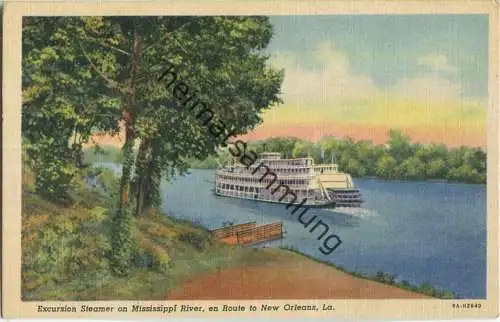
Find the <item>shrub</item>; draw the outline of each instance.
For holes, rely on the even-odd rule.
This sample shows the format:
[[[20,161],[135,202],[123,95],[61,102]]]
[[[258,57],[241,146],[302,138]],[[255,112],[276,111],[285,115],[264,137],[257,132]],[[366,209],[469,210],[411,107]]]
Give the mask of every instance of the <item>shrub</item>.
[[[178,238],[181,241],[189,244],[199,251],[205,249],[210,242],[209,239],[199,233],[196,233],[191,231],[187,231],[180,234]]]
[[[134,257],[134,265],[139,268],[152,268],[160,272],[165,272],[169,266],[170,258],[166,250],[162,247],[156,244],[155,241],[147,237],[147,235],[139,232],[137,236],[138,246],[138,251]]]

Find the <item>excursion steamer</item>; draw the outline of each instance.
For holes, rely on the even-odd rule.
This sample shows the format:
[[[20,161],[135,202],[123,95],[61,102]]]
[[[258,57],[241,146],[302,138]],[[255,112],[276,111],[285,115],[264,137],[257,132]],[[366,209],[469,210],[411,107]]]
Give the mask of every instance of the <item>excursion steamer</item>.
[[[248,167],[234,160],[230,164],[216,169],[214,191],[216,195],[227,197],[290,205],[302,206],[312,208],[360,207],[363,202],[359,191],[354,185],[351,177],[348,173],[339,172],[336,164],[320,164],[316,165],[311,157],[288,159],[282,159],[280,153],[270,152],[260,153],[258,160]]]

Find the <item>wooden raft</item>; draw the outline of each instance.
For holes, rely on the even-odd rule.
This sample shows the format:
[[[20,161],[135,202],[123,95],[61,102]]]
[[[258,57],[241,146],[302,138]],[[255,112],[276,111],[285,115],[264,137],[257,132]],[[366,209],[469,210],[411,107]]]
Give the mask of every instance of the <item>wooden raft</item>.
[[[283,227],[282,222],[278,222],[257,226],[255,221],[242,224],[234,225],[213,230],[212,233],[217,240],[224,243],[234,245],[250,245],[272,240],[283,238]]]

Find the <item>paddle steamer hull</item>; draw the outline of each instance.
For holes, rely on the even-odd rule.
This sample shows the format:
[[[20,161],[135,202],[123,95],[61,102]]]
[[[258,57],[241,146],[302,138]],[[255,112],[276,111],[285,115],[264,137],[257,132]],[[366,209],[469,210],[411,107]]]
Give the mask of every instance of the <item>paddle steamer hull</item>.
[[[238,199],[251,200],[258,202],[263,202],[277,204],[281,204],[290,208],[298,207],[309,208],[336,208],[336,202],[332,200],[322,201],[313,203],[311,202],[302,203],[300,202],[293,202],[293,203],[276,200],[270,200],[240,196],[231,195],[217,192],[216,189],[212,189],[216,196],[234,198]]]

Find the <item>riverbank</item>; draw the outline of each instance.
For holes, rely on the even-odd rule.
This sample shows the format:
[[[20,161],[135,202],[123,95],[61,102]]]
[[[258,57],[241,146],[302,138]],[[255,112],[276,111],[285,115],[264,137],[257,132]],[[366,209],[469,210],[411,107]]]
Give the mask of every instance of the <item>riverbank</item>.
[[[399,130],[389,130],[389,140],[384,144],[374,144],[369,141],[356,141],[346,138],[324,137],[315,143],[293,137],[274,137],[259,141],[248,141],[249,150],[259,153],[266,151],[280,152],[283,157],[312,157],[315,163],[335,163],[339,165],[339,170],[350,174],[354,178],[376,178],[380,180],[421,181],[434,180],[451,183],[486,184],[486,152],[485,148],[464,146],[452,147],[437,143],[427,144],[414,143]],[[229,153],[220,151],[219,155],[212,155],[203,160],[190,160],[190,166],[194,169],[215,169],[232,157]],[[119,145],[111,146],[105,139],[103,143],[110,149],[116,149]]]
[[[205,228],[185,220],[173,218],[153,211],[134,220],[134,244],[136,249],[133,264],[127,276],[116,276],[112,274],[107,254],[111,251],[109,239],[110,222],[105,203],[94,190],[80,186],[78,202],[71,206],[62,206],[45,201],[34,193],[30,184],[26,182],[23,186],[22,239],[22,297],[24,301],[57,300],[164,300],[168,298],[185,298],[187,293],[193,299],[216,298],[284,298],[285,294],[290,298],[393,298],[426,297],[422,294],[347,274],[339,269],[285,249],[257,248],[245,248],[217,243]],[[25,172],[24,181],[31,181],[30,172]],[[213,286],[195,289],[196,285]]]
[[[458,180],[438,179],[432,179],[412,178],[388,178],[373,176],[357,176],[351,175],[351,177],[356,179],[375,180],[391,182],[417,182],[422,181],[434,183],[454,184],[459,183],[477,185],[486,185],[486,182],[470,182],[466,180],[462,181]],[[200,161],[193,162],[191,165],[191,169],[196,170],[213,170],[213,171],[217,170],[217,166],[212,164],[215,162],[211,160],[210,163],[206,164]]]

